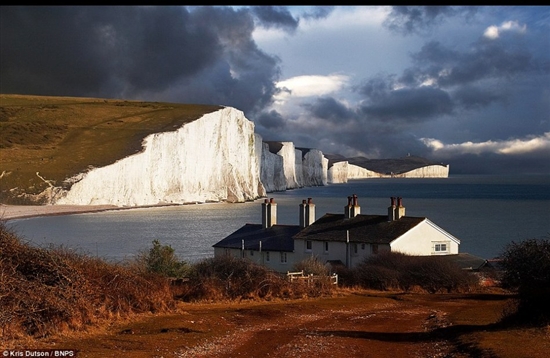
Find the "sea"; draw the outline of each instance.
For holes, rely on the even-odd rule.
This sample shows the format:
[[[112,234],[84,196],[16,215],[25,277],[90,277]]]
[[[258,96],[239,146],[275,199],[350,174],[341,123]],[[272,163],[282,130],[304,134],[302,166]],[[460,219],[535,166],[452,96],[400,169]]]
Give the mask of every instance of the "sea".
[[[299,225],[299,206],[304,199],[311,198],[315,206],[316,220],[326,213],[343,213],[349,196],[357,194],[361,213],[385,215],[390,204],[390,197],[401,197],[406,210],[405,215],[426,217],[452,235],[460,240],[460,251],[487,259],[496,258],[513,242],[517,243],[527,239],[550,238],[550,175],[519,175],[515,176],[479,175],[452,175],[447,178],[414,179],[410,178],[385,178],[354,180],[347,183],[296,189],[267,194],[277,202],[277,224]],[[29,244],[40,247],[61,247],[116,262],[124,262],[149,249],[154,239],[164,245],[170,245],[181,260],[192,263],[214,256],[212,245],[247,223],[261,224],[261,204],[264,198],[244,203],[211,203],[119,210],[10,220],[6,224]]]

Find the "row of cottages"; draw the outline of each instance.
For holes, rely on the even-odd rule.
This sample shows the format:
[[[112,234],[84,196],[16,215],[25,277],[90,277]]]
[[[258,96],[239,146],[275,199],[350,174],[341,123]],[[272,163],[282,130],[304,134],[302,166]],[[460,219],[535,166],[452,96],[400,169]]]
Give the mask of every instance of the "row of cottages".
[[[350,268],[356,266],[367,257],[383,251],[395,251],[413,255],[427,256],[432,255],[458,255],[460,241],[425,217],[413,217],[405,216],[405,209],[401,198],[392,197],[387,215],[361,215],[357,195],[348,197],[348,203],[341,214],[326,214],[315,221],[315,205],[310,197],[299,205],[299,225],[277,225],[277,203],[272,199],[265,199],[261,205],[262,215],[262,224],[247,224],[214,245],[214,256],[228,255],[245,258],[279,272],[290,272],[294,264],[312,256],[316,257],[323,262],[345,265]]]

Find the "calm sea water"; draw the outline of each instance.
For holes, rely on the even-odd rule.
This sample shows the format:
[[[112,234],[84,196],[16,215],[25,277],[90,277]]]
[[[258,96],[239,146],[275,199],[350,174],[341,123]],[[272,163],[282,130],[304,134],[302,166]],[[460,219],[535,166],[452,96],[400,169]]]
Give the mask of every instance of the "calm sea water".
[[[512,177],[484,176],[453,176],[443,179],[373,179],[352,181],[346,184],[336,184],[320,187],[312,187],[267,194],[278,202],[278,224],[299,224],[298,209],[302,200],[311,197],[316,205],[316,219],[327,213],[343,213],[349,195],[358,194],[362,214],[386,214],[392,196],[401,196],[408,216],[425,216],[450,233],[461,240],[460,251],[487,258],[497,257],[509,242],[533,238],[550,238],[550,176],[518,176]],[[261,223],[261,205],[263,198],[253,202],[234,204],[218,203],[126,210],[14,220],[7,223],[24,239],[37,246],[61,245],[81,252],[115,261],[127,259],[150,247],[153,240],[158,239],[162,244],[171,245],[181,259],[191,262],[213,256],[212,245],[247,223]]]

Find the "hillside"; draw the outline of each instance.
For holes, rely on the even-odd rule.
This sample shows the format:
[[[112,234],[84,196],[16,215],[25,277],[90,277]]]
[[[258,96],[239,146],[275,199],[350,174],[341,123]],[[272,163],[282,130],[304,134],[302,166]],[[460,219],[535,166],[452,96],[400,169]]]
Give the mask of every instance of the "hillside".
[[[0,202],[11,204],[28,204],[25,194],[38,194],[51,185],[62,186],[64,180],[93,167],[102,167],[142,150],[142,141],[149,134],[174,130],[206,114],[221,109],[221,106],[114,100],[89,98],[28,96],[16,95],[0,95],[0,156],[1,160],[0,175]]]

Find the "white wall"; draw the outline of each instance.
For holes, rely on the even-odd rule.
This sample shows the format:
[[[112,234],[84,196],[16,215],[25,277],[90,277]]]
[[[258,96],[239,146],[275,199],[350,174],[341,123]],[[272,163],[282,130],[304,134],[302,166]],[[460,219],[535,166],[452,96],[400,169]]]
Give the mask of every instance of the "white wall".
[[[425,256],[445,254],[458,254],[460,241],[427,219],[402,236],[391,243],[391,247],[392,251],[396,251],[411,255],[416,255]],[[444,253],[440,252],[438,253],[434,252],[434,243],[448,243],[448,252]]]
[[[250,250],[245,250],[245,259],[250,260],[250,261],[264,266],[277,272],[286,273],[289,271],[293,271],[293,267],[295,260],[295,254],[291,252],[286,252],[287,262],[281,262],[281,253],[277,251],[269,251],[269,260],[267,259],[268,252],[264,251],[260,252],[254,250],[252,255]],[[215,247],[214,250],[214,256],[217,257],[225,255],[229,255],[236,258],[242,258],[242,251],[239,249],[228,249]]]

